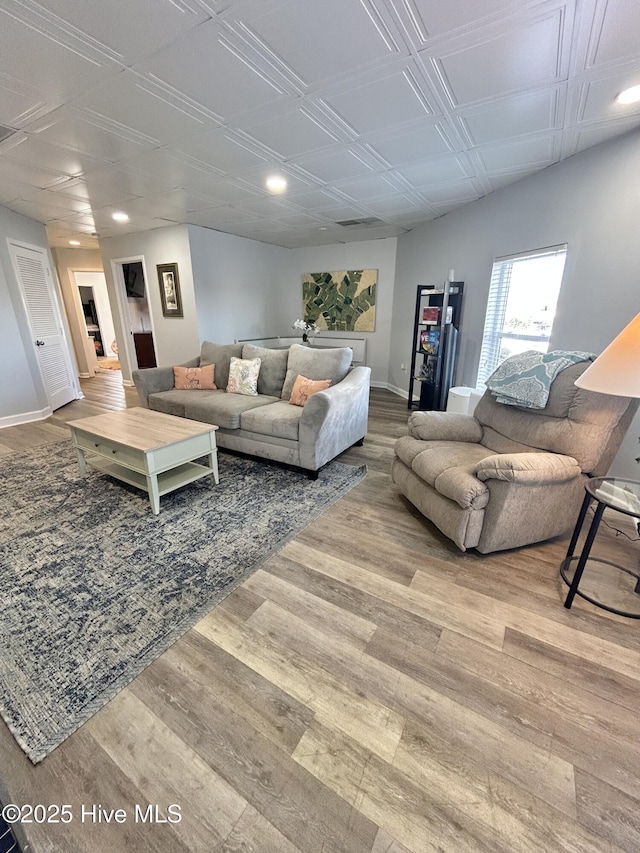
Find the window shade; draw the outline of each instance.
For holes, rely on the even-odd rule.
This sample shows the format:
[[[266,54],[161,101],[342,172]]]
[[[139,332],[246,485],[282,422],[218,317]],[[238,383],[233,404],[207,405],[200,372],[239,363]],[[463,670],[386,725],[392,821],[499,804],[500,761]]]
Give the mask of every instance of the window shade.
[[[505,317],[514,270],[517,265],[545,258],[566,257],[567,243],[555,246],[494,259],[480,358],[477,381],[477,387],[483,391],[487,380],[501,361],[501,352],[505,339],[508,338],[531,342],[531,348],[537,348],[549,342],[549,334],[539,333],[515,333],[505,330]],[[560,279],[563,274],[560,269]],[[555,314],[555,303],[553,307]]]

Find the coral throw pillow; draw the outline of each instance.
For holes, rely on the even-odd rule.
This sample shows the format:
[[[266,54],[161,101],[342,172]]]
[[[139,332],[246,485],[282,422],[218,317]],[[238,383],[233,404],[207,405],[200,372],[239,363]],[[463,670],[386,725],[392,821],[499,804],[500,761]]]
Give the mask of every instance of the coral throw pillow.
[[[293,405],[304,406],[310,396],[317,392],[325,390],[331,386],[331,380],[311,380],[301,375],[298,375],[293,386],[289,402]]]
[[[173,366],[174,378],[174,388],[180,390],[216,390],[217,388],[214,382],[214,377],[215,365],[211,364],[203,367],[187,367]]]
[[[261,362],[261,358],[245,359],[231,357],[229,373],[229,380],[226,389],[228,393],[232,393],[246,395],[258,395],[257,385]]]

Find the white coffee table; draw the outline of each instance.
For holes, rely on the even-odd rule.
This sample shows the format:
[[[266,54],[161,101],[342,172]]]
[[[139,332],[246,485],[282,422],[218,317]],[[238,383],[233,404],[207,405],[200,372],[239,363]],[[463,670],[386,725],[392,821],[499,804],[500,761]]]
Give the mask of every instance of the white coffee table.
[[[147,491],[154,514],[158,514],[160,509],[160,497],[182,486],[209,475],[213,476],[215,484],[219,482],[215,433],[217,426],[136,407],[69,422],[81,475],[86,475],[87,465],[124,482]],[[208,466],[194,461],[207,457]]]

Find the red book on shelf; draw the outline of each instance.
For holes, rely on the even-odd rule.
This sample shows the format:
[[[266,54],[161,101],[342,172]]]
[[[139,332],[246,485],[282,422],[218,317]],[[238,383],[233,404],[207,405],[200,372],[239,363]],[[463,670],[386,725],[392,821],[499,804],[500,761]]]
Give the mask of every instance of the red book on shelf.
[[[427,306],[423,307],[422,316],[422,322],[429,323],[438,323],[439,321],[440,310],[439,307]]]

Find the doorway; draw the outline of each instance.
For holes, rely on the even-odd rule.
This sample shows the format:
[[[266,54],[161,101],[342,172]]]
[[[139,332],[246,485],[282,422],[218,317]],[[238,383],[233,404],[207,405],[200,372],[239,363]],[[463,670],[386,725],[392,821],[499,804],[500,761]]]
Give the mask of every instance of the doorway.
[[[73,274],[79,295],[87,334],[97,359],[98,367],[102,369],[120,369],[120,363],[118,357],[118,346],[116,341],[114,323],[104,273],[95,271],[91,272],[74,271]]]
[[[143,257],[118,259],[112,262],[112,266],[115,288],[126,339],[127,357],[132,370],[136,368],[143,369],[157,366],[151,311],[148,296],[148,288]]]

